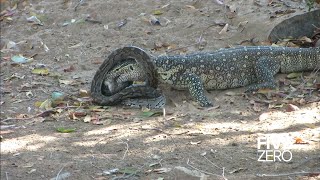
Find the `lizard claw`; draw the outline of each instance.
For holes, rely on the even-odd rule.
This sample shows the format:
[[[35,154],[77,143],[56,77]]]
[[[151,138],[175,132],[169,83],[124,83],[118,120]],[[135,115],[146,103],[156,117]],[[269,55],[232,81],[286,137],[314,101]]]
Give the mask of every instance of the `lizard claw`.
[[[203,102],[199,103],[201,107],[213,107],[213,104],[209,101],[205,101],[207,102]]]

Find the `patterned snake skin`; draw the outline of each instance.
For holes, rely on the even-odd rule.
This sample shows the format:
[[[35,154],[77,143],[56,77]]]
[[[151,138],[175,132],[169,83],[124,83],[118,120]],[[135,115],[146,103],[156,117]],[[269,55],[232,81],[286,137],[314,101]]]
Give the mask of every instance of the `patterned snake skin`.
[[[110,54],[99,68],[94,77],[92,81],[91,88],[91,95],[94,102],[100,105],[113,105],[117,104],[125,99],[130,98],[156,98],[162,95],[161,94],[160,91],[156,90],[158,83],[158,79],[155,68],[150,56],[146,52],[141,49],[137,47],[130,46],[117,49]],[[141,85],[133,86],[131,82],[121,82],[121,84],[116,87],[109,89],[112,83],[108,85],[105,84],[105,79],[111,79],[116,78],[114,74],[110,73],[111,71],[116,72],[118,67],[120,73],[122,65],[128,63],[128,61],[132,62],[133,61],[139,65],[143,71],[144,77],[148,77],[146,85]],[[152,106],[151,106],[151,108],[157,108]]]

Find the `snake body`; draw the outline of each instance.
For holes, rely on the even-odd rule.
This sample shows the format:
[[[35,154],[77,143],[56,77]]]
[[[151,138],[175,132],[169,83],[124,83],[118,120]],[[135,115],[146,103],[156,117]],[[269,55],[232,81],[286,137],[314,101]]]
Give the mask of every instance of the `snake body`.
[[[136,98],[140,97],[147,98],[155,98],[161,96],[161,92],[156,89],[158,84],[157,71],[156,71],[152,60],[150,55],[149,55],[143,50],[137,47],[130,46],[117,49],[110,54],[101,65],[95,74],[91,86],[91,94],[94,103],[101,105],[114,105],[128,98]],[[128,63],[128,61],[136,63],[141,67],[147,79],[146,85],[130,85],[133,83],[129,81],[122,82],[118,87],[109,89],[110,86],[105,84],[105,79],[115,79],[110,71],[116,71],[115,68],[120,67],[124,64]],[[121,68],[118,69],[121,70]]]

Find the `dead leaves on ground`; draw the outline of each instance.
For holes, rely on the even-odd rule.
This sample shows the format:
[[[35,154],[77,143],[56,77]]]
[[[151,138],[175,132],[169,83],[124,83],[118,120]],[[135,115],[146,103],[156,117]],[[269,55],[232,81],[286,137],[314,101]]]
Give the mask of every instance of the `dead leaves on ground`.
[[[319,78],[312,73],[306,77],[301,73],[292,73],[288,74],[286,79],[279,79],[280,88],[276,90],[268,89],[261,89],[255,93],[255,98],[250,100],[250,104],[252,105],[252,109],[256,112],[260,112],[263,106],[267,105],[269,109],[280,109],[284,108],[288,112],[299,110],[298,106],[320,101],[320,93],[319,84],[314,82],[319,81]]]

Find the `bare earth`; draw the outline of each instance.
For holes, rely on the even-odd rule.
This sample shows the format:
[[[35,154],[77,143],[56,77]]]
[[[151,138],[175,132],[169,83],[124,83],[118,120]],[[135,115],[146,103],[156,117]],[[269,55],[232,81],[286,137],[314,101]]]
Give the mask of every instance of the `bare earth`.
[[[274,25],[287,18],[307,11],[307,6],[299,1],[274,1],[268,7],[268,0],[256,1],[224,1],[228,8],[214,0],[183,1],[145,0],[136,1],[130,0],[113,1],[109,0],[88,0],[78,6],[78,0],[53,1],[49,0],[12,1],[12,5],[7,1],[1,0],[1,11],[8,7],[14,7],[14,2],[19,2],[13,14],[2,18],[1,25],[1,140],[1,179],[177,179],[320,179],[320,114],[319,91],[315,91],[310,97],[302,96],[289,100],[277,97],[267,99],[265,95],[243,94],[244,88],[207,92],[215,107],[201,110],[191,99],[187,92],[163,88],[169,102],[165,109],[166,115],[156,115],[149,117],[142,110],[120,107],[92,107],[88,98],[81,98],[79,90],[88,91],[93,75],[106,56],[114,49],[127,45],[135,45],[143,48],[154,55],[190,53],[200,51],[210,51],[241,44],[246,42],[260,44],[267,42],[268,33]],[[292,154],[292,159],[285,163],[290,157],[288,152],[274,163],[272,155],[261,158],[264,162],[258,161],[259,157],[257,146],[258,138],[270,137],[270,142],[279,141],[281,154],[287,147]],[[55,108],[55,113],[34,117],[47,109],[38,106],[50,97],[53,92],[63,93],[68,96],[62,104],[63,108]],[[11,57],[21,54],[25,57],[33,57],[33,61],[17,65],[13,64]],[[42,67],[50,70],[48,75],[33,74],[32,69]],[[30,16],[37,16],[44,26],[37,25],[27,21]],[[77,129],[70,133],[61,133],[56,130],[60,127]],[[291,102],[300,109],[288,113],[287,107]],[[161,26],[150,23],[152,13],[160,22]],[[285,75],[279,75],[276,80],[285,80]],[[222,30],[226,22],[229,26],[227,32]],[[277,11],[281,13],[274,18],[269,18]],[[319,172],[306,175],[300,172]],[[295,10],[285,15],[284,10]],[[9,41],[16,43],[12,48]],[[79,108],[79,102],[84,103]]]

